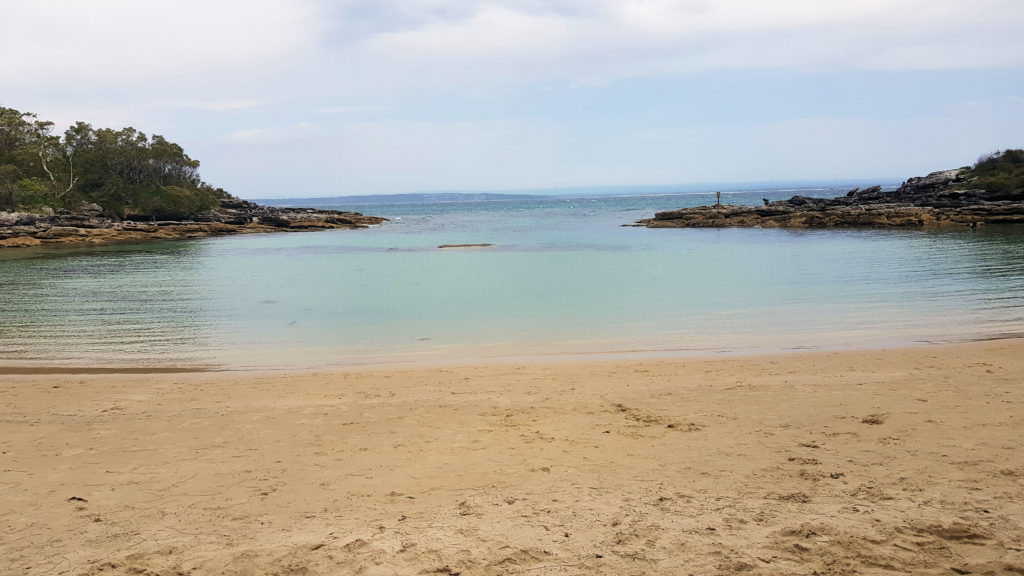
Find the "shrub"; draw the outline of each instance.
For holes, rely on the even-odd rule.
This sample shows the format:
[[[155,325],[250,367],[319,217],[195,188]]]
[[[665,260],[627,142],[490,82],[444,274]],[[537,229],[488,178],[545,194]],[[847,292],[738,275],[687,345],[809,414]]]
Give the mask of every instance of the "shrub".
[[[152,188],[139,192],[137,204],[131,212],[136,215],[161,219],[178,219],[204,212],[210,211],[217,206],[217,197],[209,187],[187,188],[179,186],[165,186]]]
[[[980,188],[999,196],[1010,197],[1019,197],[1024,196],[1024,151],[1016,148],[984,155],[978,161],[970,170],[966,177],[965,187]]]
[[[36,178],[26,178],[17,182],[13,189],[13,205],[19,210],[27,212],[45,212],[49,209],[55,209],[63,207],[61,201],[51,195],[48,186]]]

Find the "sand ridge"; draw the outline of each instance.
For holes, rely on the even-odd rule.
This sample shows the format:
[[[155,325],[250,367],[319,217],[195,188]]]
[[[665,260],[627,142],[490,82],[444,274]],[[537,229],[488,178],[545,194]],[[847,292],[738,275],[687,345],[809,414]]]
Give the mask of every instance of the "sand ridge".
[[[589,361],[307,373],[57,374],[0,374],[0,574],[76,574],[463,574],[1024,574],[1024,339],[964,345],[716,359]]]

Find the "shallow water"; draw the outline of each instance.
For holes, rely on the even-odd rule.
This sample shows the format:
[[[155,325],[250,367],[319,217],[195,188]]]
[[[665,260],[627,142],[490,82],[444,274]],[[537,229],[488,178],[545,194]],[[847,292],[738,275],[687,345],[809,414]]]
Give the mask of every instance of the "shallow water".
[[[303,367],[377,362],[466,360],[573,353],[642,353],[699,354],[883,346],[983,338],[1024,332],[1024,228],[988,226],[977,230],[911,231],[857,230],[795,231],[763,229],[650,229],[621,226],[659,211],[715,201],[706,194],[390,205],[343,207],[392,218],[389,224],[367,230],[245,236],[130,245],[0,251],[0,365]],[[723,201],[746,203],[792,195],[790,190],[723,195]],[[490,248],[440,250],[444,243],[494,243]],[[836,195],[824,189],[805,194]]]

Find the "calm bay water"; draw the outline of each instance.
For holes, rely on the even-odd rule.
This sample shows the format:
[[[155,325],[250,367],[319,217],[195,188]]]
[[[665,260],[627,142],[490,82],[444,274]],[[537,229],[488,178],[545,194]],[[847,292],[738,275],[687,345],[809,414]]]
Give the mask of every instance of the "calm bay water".
[[[622,226],[661,210],[714,202],[714,195],[695,194],[358,206],[343,207],[394,219],[389,224],[368,230],[244,236],[120,246],[0,251],[0,365],[303,367],[377,362],[462,360],[572,353],[641,353],[696,354],[883,346],[989,337],[1024,333],[1024,228],[988,226],[977,230],[913,231],[861,230],[792,231],[761,229],[653,230]],[[778,190],[723,195],[723,201],[749,204],[794,194]],[[439,250],[444,243],[494,243],[490,248]],[[806,195],[837,195],[835,190],[802,191]]]

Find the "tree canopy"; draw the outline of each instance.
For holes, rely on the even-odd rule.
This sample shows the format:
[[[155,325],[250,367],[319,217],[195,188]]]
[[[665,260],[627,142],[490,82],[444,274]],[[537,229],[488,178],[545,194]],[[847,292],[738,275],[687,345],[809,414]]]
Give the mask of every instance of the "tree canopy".
[[[0,210],[48,211],[55,209],[76,209],[84,203],[96,203],[107,212],[121,216],[176,217],[208,211],[216,206],[218,200],[229,196],[225,191],[204,183],[199,176],[199,161],[189,157],[180,146],[159,135],[149,136],[130,127],[119,130],[93,128],[89,123],[77,122],[60,135],[53,134],[54,123],[38,119],[37,114],[0,107]]]

